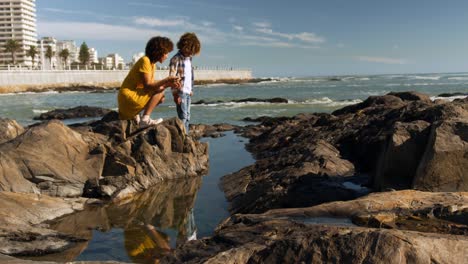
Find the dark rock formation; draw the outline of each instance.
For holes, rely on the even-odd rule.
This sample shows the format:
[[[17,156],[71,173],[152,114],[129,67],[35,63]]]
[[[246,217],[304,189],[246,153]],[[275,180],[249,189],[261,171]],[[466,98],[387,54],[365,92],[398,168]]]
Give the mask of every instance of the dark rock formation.
[[[258,215],[235,215],[220,225],[213,237],[190,242],[177,249],[174,254],[163,259],[162,263],[303,263],[393,263],[396,259],[400,263],[427,263],[432,261],[439,263],[463,263],[466,258],[468,242],[467,236],[453,233],[468,231],[468,214],[465,209],[456,206],[468,203],[467,194],[431,193],[405,191],[371,195],[354,201],[325,204],[309,208],[281,209]],[[429,214],[441,207],[451,209],[436,216],[464,214],[464,223],[460,224],[449,221],[443,223],[452,229],[446,234],[439,234],[429,230],[408,231],[396,229],[395,220],[404,215],[413,215],[415,219],[420,219],[423,211]],[[350,224],[345,218],[353,218],[354,224],[366,226],[373,223],[379,228],[360,227]],[[319,224],[323,217],[338,217],[334,219],[328,218],[328,224]],[[420,220],[419,224],[425,223]]]
[[[24,132],[24,128],[20,125],[14,120],[0,118],[0,144],[10,140],[16,137]]]
[[[377,190],[414,188],[432,191],[467,191],[468,173],[468,133],[466,128],[468,117],[468,99],[458,100],[451,102],[431,102],[428,96],[413,92],[401,92],[382,96],[370,97],[362,103],[345,107],[330,114],[301,114],[291,118],[262,118],[261,124],[249,126],[244,130],[243,135],[251,138],[248,148],[258,160],[256,164],[232,175],[226,176],[222,184],[231,203],[231,211],[240,213],[261,212],[274,208],[308,206],[328,201],[353,199],[362,193],[350,191],[341,191],[341,186],[355,175],[370,175],[366,186],[374,186]],[[330,150],[329,154],[324,154],[323,148]],[[333,168],[325,169],[332,164]]]
[[[190,125],[190,136],[193,138],[198,139],[204,137],[210,137],[215,138],[220,137],[225,135],[222,132],[234,130],[235,131],[239,131],[242,129],[238,126],[223,123],[221,124],[208,125],[206,124],[198,124]]]
[[[458,92],[454,92],[456,93],[443,93],[438,95],[438,97],[446,97],[461,96],[468,96],[468,93]]]
[[[57,109],[44,113],[37,117],[34,117],[34,120],[47,120],[58,119],[60,120],[76,118],[95,117],[100,117],[108,114],[111,110],[98,107],[82,106],[72,108],[68,109]]]

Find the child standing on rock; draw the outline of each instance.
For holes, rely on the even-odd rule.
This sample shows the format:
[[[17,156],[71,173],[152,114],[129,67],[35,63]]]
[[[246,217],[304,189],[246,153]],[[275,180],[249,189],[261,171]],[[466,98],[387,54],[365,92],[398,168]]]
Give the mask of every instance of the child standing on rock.
[[[185,127],[187,136],[189,133],[190,110],[191,98],[193,94],[194,74],[192,63],[192,57],[200,53],[201,45],[195,33],[185,33],[180,38],[177,44],[178,53],[171,58],[170,63],[169,76],[179,77],[182,87],[179,89],[172,89],[172,93],[176,104],[178,117],[181,119]]]

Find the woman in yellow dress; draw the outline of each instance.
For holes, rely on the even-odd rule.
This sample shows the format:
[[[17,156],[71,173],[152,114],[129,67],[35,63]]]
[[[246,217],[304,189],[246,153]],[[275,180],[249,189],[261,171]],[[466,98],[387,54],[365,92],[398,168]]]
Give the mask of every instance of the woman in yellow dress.
[[[147,44],[145,50],[145,56],[139,59],[132,68],[123,82],[118,94],[118,106],[119,118],[122,120],[129,120],[134,119],[142,126],[154,125],[163,121],[161,117],[155,120],[150,118],[150,114],[156,106],[164,101],[164,90],[169,87],[180,89],[180,84],[179,77],[171,76],[158,81],[153,80],[156,68],[156,62],[162,63],[167,59],[168,55],[173,49],[173,44],[171,40],[165,37],[161,37],[157,36],[150,39]],[[140,121],[140,114],[143,110],[143,115]]]

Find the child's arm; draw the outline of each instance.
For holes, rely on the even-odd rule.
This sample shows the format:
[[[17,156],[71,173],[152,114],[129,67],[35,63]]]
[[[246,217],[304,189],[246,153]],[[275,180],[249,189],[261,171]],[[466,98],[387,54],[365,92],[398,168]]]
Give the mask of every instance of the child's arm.
[[[178,72],[178,64],[177,59],[178,58],[174,57],[170,60],[169,69],[169,76],[177,76]],[[177,105],[181,103],[181,99],[179,96],[178,92],[179,90],[182,86],[182,84],[181,84],[177,87],[172,87],[171,91],[173,96],[174,101]]]

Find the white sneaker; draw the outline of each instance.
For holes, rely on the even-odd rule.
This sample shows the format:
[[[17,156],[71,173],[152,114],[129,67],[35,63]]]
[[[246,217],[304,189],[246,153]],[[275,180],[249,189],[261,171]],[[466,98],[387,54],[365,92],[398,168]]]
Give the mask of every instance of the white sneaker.
[[[141,120],[139,124],[140,127],[144,127],[149,126],[156,125],[162,122],[163,122],[163,120],[162,118],[158,118],[154,120],[150,118],[148,117],[150,116],[144,116]]]

